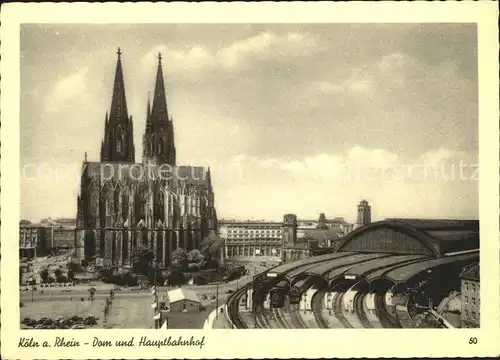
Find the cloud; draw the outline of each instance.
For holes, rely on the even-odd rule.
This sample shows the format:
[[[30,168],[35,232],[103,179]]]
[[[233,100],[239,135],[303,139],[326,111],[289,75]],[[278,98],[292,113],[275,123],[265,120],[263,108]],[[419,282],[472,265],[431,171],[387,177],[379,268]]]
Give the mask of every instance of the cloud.
[[[334,154],[322,153],[306,156],[302,158],[269,158],[265,159],[257,157],[240,154],[230,159],[229,164],[230,168],[236,166],[242,171],[249,174],[260,174],[259,177],[266,177],[270,174],[278,174],[291,180],[310,181],[331,181],[339,178],[348,167],[361,166],[371,168],[385,169],[395,164],[398,159],[397,155],[382,149],[370,149],[358,146],[357,145],[344,154]]]
[[[238,213],[244,218],[257,213],[268,219],[280,219],[287,211],[297,213],[300,217],[314,216],[325,211],[332,216],[344,216],[348,219],[355,219],[356,204],[361,198],[366,198],[372,203],[375,220],[386,217],[405,217],[414,216],[427,218],[442,217],[443,212],[450,218],[477,217],[477,209],[470,205],[476,202],[478,189],[476,181],[459,177],[459,167],[430,168],[427,174],[415,164],[421,164],[423,159],[452,162],[465,156],[473,158],[474,154],[443,148],[421,154],[412,159],[403,159],[395,153],[382,149],[356,146],[342,153],[321,153],[298,158],[262,158],[241,154],[229,159],[228,163],[238,165],[240,178],[222,179],[223,174],[213,171],[219,206],[223,209],[221,216]],[[363,173],[366,169],[385,170],[381,173],[375,172]],[[464,169],[465,176],[472,175],[471,171]],[[361,161],[361,167],[357,170],[356,165],[357,160]],[[401,199],[405,199],[404,206],[401,206]]]
[[[87,86],[87,76],[89,69],[88,67],[83,67],[74,73],[66,76],[59,80],[50,91],[45,100],[45,110],[51,112],[57,110],[61,104],[82,94],[84,94]]]
[[[146,69],[151,68],[157,61],[157,54],[162,52],[167,73],[176,76],[181,75],[193,78],[200,75],[201,70],[218,70],[235,71],[247,69],[256,61],[280,59],[285,60],[302,56],[310,56],[313,51],[321,50],[317,39],[307,34],[292,32],[282,34],[266,31],[250,37],[236,41],[225,47],[213,51],[205,46],[197,44],[185,49],[177,49],[164,45],[158,45],[151,49],[142,59],[142,66]]]
[[[439,148],[439,149],[426,152],[421,156],[423,161],[423,162],[427,163],[431,165],[436,165],[446,161],[452,158],[455,154],[455,152],[449,149],[441,148]]]
[[[390,152],[383,149],[371,149],[359,146],[354,146],[348,153],[347,160],[350,162],[354,162],[366,165],[367,166],[381,168],[386,168],[395,164],[398,159],[398,155]]]
[[[380,57],[372,63],[368,63],[361,66],[353,67],[346,71],[346,76],[335,79],[327,79],[323,81],[310,83],[310,87],[318,91],[326,94],[343,92],[355,96],[368,96],[368,100],[372,94],[379,99],[384,93],[399,94],[413,94],[419,92],[415,88],[421,89],[421,85],[439,89],[444,85],[451,88],[460,88],[457,83],[459,77],[458,72],[458,66],[452,61],[445,61],[436,65],[420,64],[412,57],[407,54],[399,53],[391,53]]]
[[[439,149],[430,150],[422,154],[420,158],[422,163],[427,164],[432,166],[436,166],[445,164],[458,166],[459,164],[475,166],[478,164],[478,156],[477,152],[473,153],[461,150],[454,150],[442,147],[438,148]]]

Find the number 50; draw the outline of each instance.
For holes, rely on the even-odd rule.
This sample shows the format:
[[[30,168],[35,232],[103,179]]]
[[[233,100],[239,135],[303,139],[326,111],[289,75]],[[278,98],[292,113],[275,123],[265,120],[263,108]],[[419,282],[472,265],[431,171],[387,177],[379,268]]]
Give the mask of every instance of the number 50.
[[[478,340],[477,337],[471,337],[469,340],[469,344],[477,344]]]

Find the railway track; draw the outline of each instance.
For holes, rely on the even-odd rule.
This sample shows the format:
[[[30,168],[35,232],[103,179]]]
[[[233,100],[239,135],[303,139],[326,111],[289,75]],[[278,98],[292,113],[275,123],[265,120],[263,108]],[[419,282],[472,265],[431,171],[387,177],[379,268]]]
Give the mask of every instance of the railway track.
[[[365,293],[357,293],[354,299],[354,303],[356,314],[364,327],[367,328],[373,328],[372,324],[371,324],[366,315],[363,303],[366,295]]]
[[[386,310],[384,296],[379,294],[375,294],[375,310],[378,317],[382,325],[386,328],[401,328],[401,326],[396,318],[395,318]]]
[[[252,283],[249,283],[230,295],[227,301],[227,313],[228,319],[231,324],[233,328],[244,329],[248,328],[239,311],[239,305],[242,297],[248,290],[252,288]]]
[[[292,322],[292,326],[295,328],[299,329],[303,328],[307,328],[307,327],[301,317],[300,312],[301,310],[299,306],[296,306],[291,310],[290,315]]]
[[[242,297],[248,290],[252,288],[253,282],[250,282],[232,294],[230,296],[227,301],[227,317],[233,328],[238,328],[245,329],[249,327],[247,325],[239,312],[239,305]],[[265,318],[264,314],[258,313],[254,315],[256,324],[258,318],[260,324],[264,324],[271,327],[270,322]],[[298,269],[298,268],[306,266],[311,264],[301,264],[287,270],[283,275],[287,274]],[[274,269],[274,267],[268,269],[259,275],[266,274]],[[284,319],[278,314],[280,324]],[[275,314],[271,311],[271,317],[275,317]],[[285,329],[290,327],[285,324]],[[251,305],[256,306],[256,303]]]
[[[342,301],[344,293],[340,292],[335,295],[335,297],[333,301],[333,308],[334,314],[340,322],[345,328],[353,328],[342,313]]]
[[[313,296],[312,301],[311,299],[312,305],[312,309],[316,322],[317,323],[319,328],[329,328],[329,327],[322,315],[322,302],[324,298],[326,291],[324,290],[318,290]]]

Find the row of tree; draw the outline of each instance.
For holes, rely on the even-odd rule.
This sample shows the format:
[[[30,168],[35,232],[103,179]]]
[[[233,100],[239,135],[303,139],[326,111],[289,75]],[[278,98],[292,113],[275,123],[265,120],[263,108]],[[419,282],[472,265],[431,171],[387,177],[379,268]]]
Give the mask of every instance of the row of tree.
[[[39,274],[42,282],[45,283],[55,283],[53,282],[63,283],[70,282],[74,280],[74,272],[71,268],[68,270],[67,277],[63,272],[60,268],[59,268],[54,271],[54,276],[51,276],[49,270],[45,268],[41,270],[40,269]]]
[[[172,264],[170,268],[162,271],[155,268],[153,251],[148,248],[142,247],[135,249],[132,255],[133,272],[115,271],[109,268],[104,268],[100,270],[99,276],[103,281],[123,285],[135,286],[141,278],[145,276],[150,282],[161,283],[168,281],[169,284],[174,285],[186,283],[187,279],[184,273],[194,272],[202,270],[216,269],[220,267],[219,261],[223,242],[215,233],[212,233],[200,243],[200,249],[194,249],[188,252],[181,248],[174,250],[172,254]]]

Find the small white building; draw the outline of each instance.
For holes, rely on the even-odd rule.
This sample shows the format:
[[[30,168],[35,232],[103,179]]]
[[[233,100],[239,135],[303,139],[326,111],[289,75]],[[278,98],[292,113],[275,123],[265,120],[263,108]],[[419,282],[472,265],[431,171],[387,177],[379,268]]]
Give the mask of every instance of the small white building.
[[[199,311],[201,303],[195,291],[185,288],[176,288],[168,291],[167,295],[169,307],[171,312],[186,312]]]

